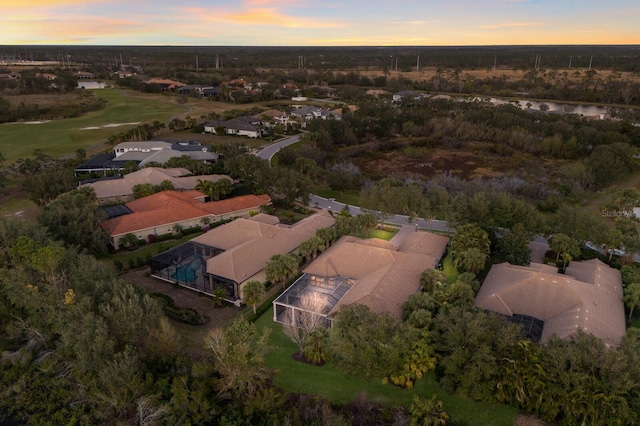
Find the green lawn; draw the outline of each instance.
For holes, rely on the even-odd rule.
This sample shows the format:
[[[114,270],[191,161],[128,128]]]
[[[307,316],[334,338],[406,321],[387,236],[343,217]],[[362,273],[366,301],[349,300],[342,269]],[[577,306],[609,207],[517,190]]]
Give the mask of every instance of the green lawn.
[[[461,397],[447,394],[439,388],[433,373],[428,374],[425,378],[419,381],[413,390],[402,389],[391,385],[384,385],[380,382],[370,382],[360,379],[347,377],[329,364],[319,367],[295,361],[291,358],[297,348],[282,331],[282,326],[273,322],[273,311],[271,308],[255,322],[259,331],[266,327],[271,329],[270,343],[274,348],[267,358],[266,362],[267,366],[278,369],[279,373],[275,380],[275,385],[290,392],[322,395],[334,403],[343,404],[353,401],[359,393],[366,393],[367,400],[390,406],[409,406],[415,393],[425,397],[437,392],[444,403],[445,410],[449,412],[453,422],[471,425],[514,425],[516,410],[507,406],[485,403],[480,403]]]
[[[399,228],[393,227],[388,227],[386,226],[382,229],[375,228],[370,230],[369,229],[368,238],[377,238],[382,239],[388,241],[392,239],[394,235],[398,233]]]
[[[346,191],[342,193],[328,189],[319,189],[313,192],[317,195],[328,199],[333,197],[336,201],[352,206],[360,206],[360,201],[359,196],[357,191]]]
[[[451,254],[447,254],[442,262],[442,270],[445,277],[450,284],[456,282],[459,272],[453,265],[453,260]]]
[[[174,115],[178,115],[187,111],[188,106],[178,104],[169,97],[165,98],[160,96],[151,97],[147,96],[141,97],[130,91],[124,92],[118,89],[104,89],[94,91],[94,95],[108,100],[107,107],[99,111],[89,113],[80,117],[56,120],[40,124],[8,123],[0,124],[0,139],[2,143],[1,151],[9,161],[29,156],[37,149],[41,149],[46,154],[56,157],[75,152],[78,148],[86,149],[107,139],[112,134],[127,130],[136,125],[126,125],[115,127],[101,127],[108,125],[127,123],[151,123],[156,120],[165,123]],[[89,127],[100,127],[93,130],[82,130]]]

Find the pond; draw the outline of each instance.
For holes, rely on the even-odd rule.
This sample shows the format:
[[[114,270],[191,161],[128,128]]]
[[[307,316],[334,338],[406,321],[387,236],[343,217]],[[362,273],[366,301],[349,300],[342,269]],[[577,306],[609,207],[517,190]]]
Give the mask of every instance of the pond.
[[[598,117],[602,118],[609,113],[608,107],[596,105],[571,104],[551,102],[546,102],[530,100],[509,100],[498,98],[490,98],[488,101],[495,105],[512,104],[518,105],[522,109],[541,110],[541,105],[545,104],[548,108],[546,111],[558,113],[568,113],[577,114],[581,116]],[[481,98],[474,98],[479,100]]]

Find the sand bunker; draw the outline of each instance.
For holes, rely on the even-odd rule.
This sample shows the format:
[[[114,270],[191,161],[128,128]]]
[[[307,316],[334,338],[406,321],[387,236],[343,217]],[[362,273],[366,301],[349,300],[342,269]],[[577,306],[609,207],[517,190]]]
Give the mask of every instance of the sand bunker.
[[[81,128],[80,130],[97,130],[101,128],[112,128],[122,126],[133,125],[137,125],[141,123],[139,122],[131,122],[129,123],[114,123],[108,124],[101,126],[93,126]]]
[[[24,124],[42,124],[50,122],[50,120],[46,120],[44,121],[34,121],[24,122]]]
[[[123,126],[128,125],[136,125],[141,123],[139,122],[131,122],[129,123],[118,123],[108,124],[101,127],[106,128],[107,128]]]

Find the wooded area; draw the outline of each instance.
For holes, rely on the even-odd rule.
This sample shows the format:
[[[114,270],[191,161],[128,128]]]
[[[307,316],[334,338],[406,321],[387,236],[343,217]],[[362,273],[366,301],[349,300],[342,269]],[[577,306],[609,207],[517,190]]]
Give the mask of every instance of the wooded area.
[[[640,252],[640,221],[631,213],[640,203],[637,154],[640,143],[640,84],[636,72],[639,52],[632,47],[432,48],[337,48],[333,49],[69,47],[74,63],[127,90],[146,92],[160,100],[201,102],[178,93],[154,94],[130,77],[114,78],[111,73],[128,65],[143,67],[148,74],[179,79],[185,83],[215,85],[237,77],[267,83],[260,97],[226,98],[228,119],[245,114],[235,106],[244,102],[257,112],[289,106],[291,93],[278,90],[285,83],[297,83],[303,95],[327,95],[313,86],[334,86],[336,94],[328,100],[343,104],[341,118],[309,121],[299,142],[279,152],[271,165],[252,153],[242,138],[211,147],[222,156],[214,165],[183,158],[170,159],[164,167],[185,167],[195,175],[228,174],[238,185],[199,183],[198,188],[214,199],[251,193],[268,194],[287,222],[305,213],[310,194],[324,192],[339,198],[349,194],[366,213],[353,218],[347,209],[334,213],[336,227],[323,229],[300,246],[299,254],[275,256],[265,269],[270,289],[285,287],[303,263],[313,260],[344,234],[368,237],[371,230],[394,214],[445,222],[455,230],[448,254],[453,276],[431,268],[422,275],[421,290],[406,302],[401,320],[357,305],[342,308],[328,331],[314,323],[284,332],[296,343],[298,357],[317,366],[319,378],[326,370],[407,390],[416,400],[403,406],[383,406],[363,396],[347,404],[332,402],[332,398],[293,393],[275,386],[279,371],[266,365],[278,327],[261,330],[243,317],[213,331],[195,348],[187,348],[161,303],[139,287],[119,281],[114,263],[106,259],[108,237],[99,224],[105,217],[92,191],[78,187],[73,168],[87,159],[83,148],[60,160],[37,150],[32,156],[0,164],[0,189],[21,187],[40,210],[35,224],[0,217],[0,415],[31,424],[309,424],[313,425],[464,424],[459,409],[442,403],[450,395],[507,406],[554,424],[635,424],[640,414],[640,334],[636,322],[640,299],[640,269],[631,256]],[[491,265],[505,260],[517,266],[530,263],[529,241],[537,235],[548,237],[551,249],[545,260],[563,270],[572,260],[597,258],[622,271],[629,327],[619,347],[608,347],[594,336],[579,331],[572,339],[537,344],[525,339],[521,327],[474,307],[474,298]],[[105,106],[97,96],[64,84],[68,69],[50,69],[64,76],[55,90],[32,71],[21,71],[22,79],[0,82],[0,116],[12,121],[69,117]],[[214,112],[197,117],[184,114],[165,124],[156,120],[112,133],[103,149],[119,141],[185,134],[200,138],[203,122],[219,116]],[[488,95],[558,101],[608,103],[608,117],[586,117],[565,111],[553,113],[488,101]],[[244,290],[254,320],[267,310],[265,283],[254,282]],[[45,108],[8,101],[36,93],[60,97],[68,107]],[[413,89],[427,94],[472,95],[479,97],[426,96],[393,103],[392,93]],[[512,77],[491,75],[495,57],[507,58]],[[170,187],[142,184],[133,191],[138,198]],[[21,54],[56,58],[57,51],[33,46]],[[422,76],[412,69],[417,53],[432,71]],[[417,391],[425,377],[436,377],[437,391]],[[269,136],[274,139],[301,129],[281,126]],[[304,70],[290,63],[294,54],[308,56]],[[399,70],[387,68],[390,56],[399,58]],[[464,70],[484,68],[486,76],[473,76]],[[530,63],[541,50],[543,68]],[[564,67],[568,55],[574,58],[572,72]],[[215,67],[216,56],[224,56],[224,66]],[[388,93],[374,96],[369,89],[383,89]]]

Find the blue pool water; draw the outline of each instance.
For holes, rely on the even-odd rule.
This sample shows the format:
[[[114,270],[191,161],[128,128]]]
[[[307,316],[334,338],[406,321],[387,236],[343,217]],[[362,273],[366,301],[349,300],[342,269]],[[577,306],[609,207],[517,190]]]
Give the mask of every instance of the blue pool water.
[[[196,274],[192,269],[187,266],[178,266],[175,273],[172,274],[172,278],[176,278],[180,281],[185,282],[192,282],[196,280]]]

